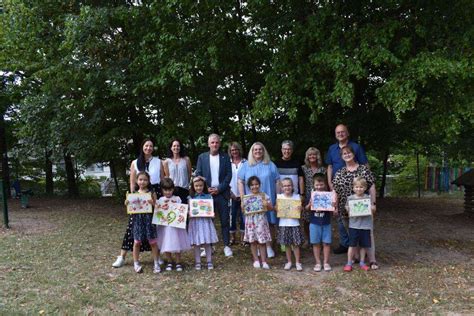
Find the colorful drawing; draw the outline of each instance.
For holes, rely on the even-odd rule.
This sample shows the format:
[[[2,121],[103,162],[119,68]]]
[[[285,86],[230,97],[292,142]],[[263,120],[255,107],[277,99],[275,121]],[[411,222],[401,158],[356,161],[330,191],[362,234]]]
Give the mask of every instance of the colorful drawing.
[[[276,202],[277,208],[277,217],[282,218],[292,218],[299,219],[301,214],[301,208],[302,204],[300,199],[282,198],[277,198]]]
[[[209,217],[213,218],[215,216],[214,211],[213,199],[190,199],[189,202],[189,214],[190,218],[195,217]]]
[[[311,198],[311,210],[316,211],[335,211],[334,202],[335,204],[335,196],[334,192],[326,192],[312,191]]]
[[[186,204],[167,202],[160,202],[156,204],[156,205],[153,217],[152,223],[157,225],[168,226],[174,227],[182,229],[186,229],[186,222],[188,211],[188,205]]]
[[[349,217],[367,216],[371,216],[372,215],[371,208],[371,201],[368,197],[364,199],[358,199],[350,200],[348,201],[349,209]]]
[[[152,213],[153,211],[152,206],[148,201],[152,199],[151,194],[152,193],[127,193],[126,198],[128,202],[127,207],[127,213],[130,214],[135,214]]]
[[[262,193],[263,194],[252,195],[254,194],[248,195],[244,195],[242,200],[243,210],[245,215],[249,215],[264,212],[266,211],[266,203],[264,203],[265,199],[265,195]]]

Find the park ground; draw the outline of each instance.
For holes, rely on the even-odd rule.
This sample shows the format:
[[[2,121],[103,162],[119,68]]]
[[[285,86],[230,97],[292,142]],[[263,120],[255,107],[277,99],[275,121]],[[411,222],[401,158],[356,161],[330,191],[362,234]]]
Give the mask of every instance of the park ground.
[[[249,248],[234,246],[234,258],[225,258],[222,253],[222,245],[218,243],[214,271],[194,271],[191,253],[185,256],[186,267],[184,272],[167,272],[153,276],[151,254],[143,254],[144,274],[133,273],[130,256],[123,268],[115,269],[110,266],[118,254],[127,219],[123,205],[115,199],[83,199],[79,200],[35,198],[30,200],[31,208],[21,209],[18,200],[9,200],[11,229],[0,228],[0,314],[145,314],[157,313],[166,314],[186,313],[201,314],[314,314],[319,313],[382,314],[433,313],[474,314],[474,217],[463,213],[462,200],[445,198],[380,200],[375,224],[376,230],[377,258],[380,265],[380,270],[366,272],[356,269],[350,273],[342,272],[345,255],[331,255],[332,272],[313,272],[314,261],[309,250],[303,252],[304,272],[283,271],[284,257],[282,253],[270,261],[271,271],[258,271],[252,268]]]

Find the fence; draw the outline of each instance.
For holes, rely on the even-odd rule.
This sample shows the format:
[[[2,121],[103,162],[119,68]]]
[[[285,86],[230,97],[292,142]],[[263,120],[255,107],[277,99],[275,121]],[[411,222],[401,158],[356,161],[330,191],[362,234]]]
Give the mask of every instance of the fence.
[[[458,191],[463,189],[450,183],[472,168],[463,168],[437,167],[427,167],[425,171],[425,182],[424,189],[428,191],[443,192]]]

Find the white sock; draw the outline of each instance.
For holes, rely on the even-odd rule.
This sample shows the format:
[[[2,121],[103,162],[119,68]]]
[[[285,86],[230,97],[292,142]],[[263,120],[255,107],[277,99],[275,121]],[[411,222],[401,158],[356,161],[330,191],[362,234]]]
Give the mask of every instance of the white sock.
[[[140,266],[140,262],[138,261],[134,261],[134,267],[139,267]]]

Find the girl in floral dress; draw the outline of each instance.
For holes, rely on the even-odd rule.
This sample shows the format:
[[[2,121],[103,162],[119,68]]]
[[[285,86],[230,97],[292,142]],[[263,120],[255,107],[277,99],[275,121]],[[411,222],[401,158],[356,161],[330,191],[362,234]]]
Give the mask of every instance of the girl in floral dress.
[[[268,222],[265,212],[262,212],[254,214],[245,214],[245,230],[244,241],[250,243],[252,255],[254,263],[253,264],[254,268],[270,269],[270,267],[266,261],[267,257],[266,252],[266,243],[272,241]],[[255,176],[251,176],[248,180],[247,184],[250,189],[252,195],[257,195],[264,194],[265,198],[263,202],[265,210],[273,209],[273,206],[268,195],[260,192],[260,186],[261,183],[259,178]],[[242,203],[243,212],[245,213],[245,203]],[[257,249],[259,249],[259,254],[258,256]]]

